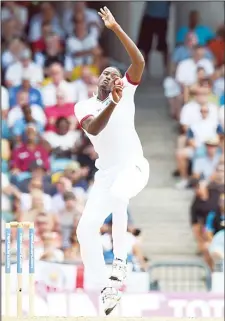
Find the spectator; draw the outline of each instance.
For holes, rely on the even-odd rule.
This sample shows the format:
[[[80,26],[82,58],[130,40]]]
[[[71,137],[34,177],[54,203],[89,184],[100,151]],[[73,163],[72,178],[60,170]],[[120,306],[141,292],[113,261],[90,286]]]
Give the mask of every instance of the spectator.
[[[34,208],[34,204],[39,204],[42,206],[40,208],[38,207],[40,211],[49,212],[53,211],[52,210],[52,202],[51,197],[47,194],[44,193],[43,188],[43,184],[41,179],[32,177],[29,183],[28,189],[28,193],[22,193],[20,198],[21,204],[21,208],[22,212],[32,210],[30,209]],[[40,197],[39,197],[37,202],[35,203],[35,199],[34,197],[32,202],[32,196],[33,191],[39,191],[37,190],[41,191]]]
[[[90,65],[95,63],[99,58],[101,56],[102,52],[101,48],[100,48],[97,40],[93,35],[88,33],[88,31],[86,23],[81,21],[82,22],[75,22],[75,27],[74,36],[71,36],[67,39],[66,44],[66,50],[68,54],[72,57],[74,67],[77,66],[86,64]]]
[[[30,22],[29,35],[28,37],[30,42],[33,43],[41,39],[42,35],[42,25],[45,24],[51,24],[53,32],[57,33],[59,36],[63,38],[64,34],[64,33],[60,25],[60,22],[58,17],[56,14],[53,4],[50,2],[42,2],[40,8],[41,12],[33,16]]]
[[[5,139],[1,139],[1,148],[2,162],[1,167],[2,165],[2,171],[3,173],[7,173],[8,171],[8,163],[10,159],[11,153],[9,141]]]
[[[176,40],[177,44],[182,44],[185,42],[185,38],[187,34],[191,31],[195,33],[197,37],[199,45],[206,45],[208,41],[214,38],[215,36],[214,32],[209,27],[202,25],[200,25],[200,19],[199,12],[195,10],[191,10],[193,11],[190,11],[189,16],[188,26],[184,26],[179,29],[176,36]]]
[[[64,29],[69,36],[73,35],[74,31],[74,21],[84,21],[87,25],[90,34],[94,36],[95,38],[99,38],[101,34],[103,28],[102,27],[102,22],[96,10],[87,7],[87,3],[84,1],[78,1],[80,2],[76,2],[72,3],[73,8],[70,7],[64,11],[63,18],[63,25]]]
[[[72,191],[74,194],[78,202],[79,201],[80,203],[80,188],[75,187],[74,189],[72,186],[72,184],[70,180],[64,176],[60,176],[58,182],[56,183],[57,189],[57,193],[53,196],[52,200],[53,208],[56,209],[56,213],[60,213],[65,207],[64,194],[68,191]],[[83,200],[82,198],[81,202],[81,204]]]
[[[224,193],[220,195],[218,208],[215,211],[211,211],[208,216],[206,222],[206,228],[207,238],[210,243],[209,249],[211,253],[211,257],[216,261],[225,259],[224,258],[224,239],[222,242],[222,238],[224,235],[224,228],[225,216],[224,207],[225,209],[224,202]],[[211,268],[213,268],[213,263]]]
[[[9,130],[7,123],[7,118],[9,106],[9,97],[8,90],[3,86],[1,86],[1,108],[2,126],[2,138],[5,139],[9,139],[10,135]]]
[[[61,39],[56,33],[51,33],[46,37],[45,42],[45,50],[37,52],[35,55],[34,60],[37,64],[43,68],[44,68],[44,71],[45,75],[48,75],[48,68],[54,63],[59,63],[63,66],[64,66],[65,71],[68,72],[72,71],[73,67],[73,63],[71,57],[67,56],[64,50]]]
[[[22,83],[22,79],[24,72],[24,71],[28,72],[31,76],[30,80],[32,85],[35,87],[40,85],[43,79],[43,70],[35,63],[31,60],[31,53],[30,49],[26,48],[20,55],[20,61],[17,62],[9,66],[6,72],[5,79],[6,77],[6,83],[8,87],[21,85],[20,84]]]
[[[1,17],[1,21],[3,22],[9,19],[15,19],[16,23],[16,28],[22,32],[23,32],[27,24],[28,20],[28,13],[27,8],[16,3],[16,1],[4,1],[4,7],[2,8]]]
[[[37,105],[41,107],[43,107],[43,103],[41,94],[39,90],[31,85],[31,76],[28,70],[25,70],[23,73],[22,77],[22,81],[21,85],[16,86],[9,89],[9,95],[10,107],[15,107],[17,102],[16,100],[17,98],[18,93],[22,91],[25,92],[27,92],[29,96],[29,104],[32,105]]]
[[[202,105],[200,111],[201,115],[201,120],[191,125],[187,133],[187,139],[188,146],[180,149],[177,151],[176,156],[178,169],[181,177],[181,181],[176,184],[177,189],[182,189],[188,187],[188,160],[193,159],[194,155],[195,157],[204,155],[205,150],[204,149],[204,144],[208,137],[213,137],[217,134],[221,134],[221,127],[213,121],[211,119],[209,115],[209,109],[207,105]]]
[[[56,95],[58,88],[62,89],[65,93],[66,98],[66,102],[67,102],[71,103],[76,101],[75,100],[73,89],[70,83],[67,82],[64,78],[64,71],[62,65],[58,63],[53,63],[49,68],[49,75],[51,79],[51,83],[43,88],[42,90],[42,94],[45,108],[56,105],[57,101],[56,100]]]
[[[14,219],[13,210],[13,204],[12,199],[9,198],[12,197],[13,197],[17,199],[20,199],[20,193],[19,191],[14,185],[10,184],[9,180],[6,174],[5,173],[1,173],[2,193],[1,200],[2,206],[1,204],[2,217],[5,221],[9,222]]]
[[[223,25],[218,28],[216,38],[212,39],[208,44],[208,48],[210,49],[213,54],[215,58],[215,62],[216,66],[221,67],[219,66],[224,65],[225,61],[224,53],[225,49],[225,25]]]
[[[36,52],[42,52],[46,50],[46,41],[47,37],[53,33],[53,29],[51,23],[45,22],[47,23],[42,23],[42,27],[41,28],[42,32],[41,34],[41,38],[36,41],[32,42],[31,45],[32,51],[35,55]]]
[[[81,168],[80,164],[76,161],[73,161],[66,166],[64,172],[64,176],[68,178],[72,183],[72,186],[75,187],[80,187],[85,191],[89,190],[88,189],[88,184],[86,179],[88,175],[89,171],[89,167],[87,166]]]
[[[183,106],[182,111],[181,109],[180,123],[183,128],[183,130],[187,130],[188,128],[189,127],[195,124],[202,119],[201,112],[201,107],[203,106],[207,106],[209,111],[208,118],[209,116],[210,120],[216,124],[218,124],[218,108],[217,106],[213,104],[208,102],[208,97],[206,93],[201,93],[197,95],[196,94],[195,100],[191,101]]]
[[[44,112],[40,106],[36,105],[29,105],[29,97],[28,93],[24,91],[20,91],[18,94],[18,106],[15,107],[11,109],[8,115],[8,124],[9,128],[11,128],[13,136],[17,139],[18,142],[20,142],[22,137],[24,138],[24,135],[26,128],[27,125],[32,123],[35,124],[40,132],[42,132],[44,128],[46,122],[46,118]]]
[[[2,24],[2,51],[7,50],[8,48],[9,43],[15,38],[22,38],[23,35],[22,34],[21,30],[17,28],[17,23],[16,19],[12,18],[5,20]]]
[[[55,241],[56,237],[55,233],[46,233],[42,235],[43,247],[42,251],[40,251],[39,256],[40,256],[40,260],[44,261],[62,263],[64,260],[64,255],[63,251],[58,248]]]
[[[64,117],[61,117],[57,119],[56,124],[56,132],[50,131],[44,133],[43,136],[44,140],[48,143],[51,149],[52,156],[56,158],[66,158],[70,159],[72,155],[74,146],[77,141],[79,141],[80,137],[80,131],[76,130],[70,130],[70,123],[68,119]]]
[[[15,37],[11,39],[8,44],[4,51],[3,51],[1,60],[2,62],[2,67],[4,71],[12,64],[16,63],[19,61],[21,53],[25,49],[25,45],[20,38],[16,37]]]
[[[38,132],[36,127],[32,124],[27,126],[26,131],[26,142],[21,146],[14,149],[12,155],[12,173],[18,175],[19,173],[29,171],[30,167],[30,164],[34,161],[38,159],[42,160],[43,163],[47,171],[50,167],[49,162],[49,155],[46,149],[40,144],[40,140],[38,138]]]
[[[37,179],[41,181],[42,183],[43,188],[43,192],[48,195],[53,196],[55,192],[55,187],[51,182],[51,176],[47,174],[44,164],[41,159],[37,159],[30,164],[30,166],[29,170],[32,176],[25,179],[20,182],[15,182],[22,193],[29,193],[29,188],[31,179]]]
[[[217,137],[213,137],[210,139],[206,140],[205,144],[206,148],[206,154],[202,157],[195,159],[193,163],[193,177],[196,179],[200,179],[200,178],[205,180],[208,182],[212,181],[214,177],[217,166],[219,163],[221,155],[218,151],[219,142],[219,138]]]
[[[220,105],[224,105],[224,95],[225,87],[224,74],[225,66],[223,63],[222,67],[218,68],[217,69],[218,73],[218,77],[217,78],[214,82],[213,86],[213,90],[214,92],[221,101],[220,100]]]
[[[147,69],[149,66],[148,61],[149,53],[152,48],[153,37],[157,35],[157,45],[156,49],[163,54],[163,59],[165,71],[166,71],[168,62],[168,57],[167,34],[167,30],[169,17],[170,7],[170,1],[152,1],[150,2],[146,2],[146,5],[140,31],[138,43],[138,47],[143,51]]]
[[[205,226],[207,217],[209,212],[217,209],[218,205],[219,196],[220,194],[218,190],[212,189],[208,187],[206,181],[199,181],[196,185],[194,199],[193,199],[190,211],[191,219],[192,231],[194,236],[197,243],[198,251],[199,254],[203,254],[207,246],[207,238],[205,232]]]
[[[205,58],[204,59],[205,53],[205,47],[198,45],[194,48],[193,55],[193,57],[180,62],[177,67],[176,74],[176,79],[180,84],[185,85],[191,85],[195,83],[196,83],[197,77],[197,71],[198,67],[203,67],[208,77],[212,76],[214,72],[214,68],[213,64],[209,59]]]
[[[195,46],[192,53],[193,58],[189,58],[182,61],[178,63],[175,74],[175,79],[171,77],[167,77],[164,81],[164,87],[165,95],[168,99],[169,104],[170,108],[171,116],[176,118],[174,119],[179,119],[181,107],[182,105],[182,101],[186,102],[189,96],[188,94],[189,92],[187,87],[194,86],[200,81],[203,72],[199,72],[199,68],[203,68],[205,72],[205,76],[211,77],[214,72],[214,68],[212,62],[208,59],[204,58],[205,52],[205,47]]]
[[[74,84],[74,88],[76,91],[76,102],[78,102],[86,99],[91,98],[96,91],[98,78],[94,75],[89,67],[85,65],[86,66],[82,66],[81,75],[80,79],[76,80],[73,84]]]
[[[182,61],[186,59],[188,59],[192,57],[194,47],[198,44],[198,40],[195,33],[194,32],[190,32],[188,33],[187,33],[184,44],[176,47],[173,54],[172,59],[172,65],[173,63],[172,69],[172,73],[176,70],[176,66]],[[211,60],[214,58],[212,54],[209,50],[208,48],[205,48],[204,58]]]
[[[213,104],[217,106],[219,106],[219,101],[218,97],[214,94],[212,86],[212,82],[210,78],[204,77],[203,79],[199,79],[198,83],[195,84],[189,87],[186,87],[185,90],[185,102],[187,102],[194,98],[197,95],[203,93],[203,94],[207,94],[208,98],[208,102]]]
[[[73,262],[82,263],[82,259],[81,256],[79,243],[77,238],[76,231],[73,230],[73,231],[70,238],[70,242],[71,246],[65,249],[64,253],[65,261],[69,262]]]
[[[73,192],[69,191],[63,195],[65,206],[58,214],[58,221],[59,227],[62,237],[62,249],[64,250],[70,247],[71,245],[70,239],[73,231],[76,231],[77,226],[83,209],[80,208],[80,204],[76,202],[76,198]]]
[[[59,88],[58,87],[56,94],[56,105],[45,109],[45,112],[47,119],[46,131],[49,131],[56,132],[56,123],[60,117],[68,118],[66,119],[69,120],[70,124],[70,129],[76,129],[78,124],[77,120],[74,114],[74,103],[72,103],[66,102],[66,93],[63,89]]]

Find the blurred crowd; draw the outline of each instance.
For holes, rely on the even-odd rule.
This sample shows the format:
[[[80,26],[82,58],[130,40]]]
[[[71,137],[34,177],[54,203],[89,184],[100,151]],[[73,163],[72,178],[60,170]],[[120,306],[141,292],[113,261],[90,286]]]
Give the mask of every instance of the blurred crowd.
[[[35,254],[37,259],[58,262],[81,262],[80,252],[76,234],[77,225],[92,185],[95,172],[95,161],[97,156],[90,142],[81,129],[74,114],[74,106],[78,102],[93,96],[96,90],[98,76],[105,67],[112,64],[120,68],[125,67],[106,55],[101,44],[102,38],[103,24],[95,9],[88,7],[87,2],[67,2],[63,3],[22,1],[3,1],[1,4],[2,42],[2,75],[1,98],[2,132],[1,144],[2,148],[2,218],[4,231],[4,222],[17,221],[35,222]],[[129,223],[127,238],[129,261],[133,263],[136,269],[147,270],[147,260],[142,253],[141,238],[141,231],[135,227],[129,214]],[[112,219],[110,215],[102,226],[101,235],[105,260],[109,263],[113,261],[112,226]],[[12,254],[16,252],[16,229],[12,229]],[[28,246],[28,231],[24,230],[24,243]],[[25,246],[25,256],[27,255],[27,246]],[[4,246],[4,232],[2,242]]]
[[[177,43],[171,58],[169,66],[169,75],[165,79],[163,84],[165,96],[167,100],[171,117],[175,120],[178,130],[176,148],[174,155],[176,167],[173,175],[177,180],[175,187],[180,190],[190,188],[194,189],[194,197],[190,209],[191,222],[193,233],[198,245],[198,254],[203,256],[212,271],[216,261],[224,259],[224,151],[224,79],[225,25],[219,25],[215,33],[209,26],[200,24],[200,17],[198,11],[191,11],[189,15],[189,21],[187,26],[182,26],[177,32],[176,39]]]

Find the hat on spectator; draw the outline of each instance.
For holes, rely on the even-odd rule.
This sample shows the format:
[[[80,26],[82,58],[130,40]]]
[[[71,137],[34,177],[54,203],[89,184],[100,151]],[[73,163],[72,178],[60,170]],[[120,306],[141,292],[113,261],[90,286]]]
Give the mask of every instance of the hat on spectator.
[[[30,171],[32,171],[39,168],[42,169],[46,170],[46,169],[42,160],[41,159],[37,159],[31,163],[29,167]]]
[[[211,138],[210,138],[205,141],[205,144],[211,146],[218,146],[219,144],[219,140],[218,136],[216,136]]]
[[[23,50],[20,55],[20,59],[27,59],[31,58],[31,52],[29,48],[27,48]]]
[[[80,163],[76,161],[74,161],[70,163],[65,167],[65,171],[68,170],[72,171],[76,171],[80,169]]]

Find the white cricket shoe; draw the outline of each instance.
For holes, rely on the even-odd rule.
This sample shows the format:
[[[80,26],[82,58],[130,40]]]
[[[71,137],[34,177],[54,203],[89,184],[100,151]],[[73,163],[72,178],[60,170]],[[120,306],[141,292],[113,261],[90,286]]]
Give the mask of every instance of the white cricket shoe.
[[[112,312],[119,302],[121,298],[121,293],[116,289],[112,287],[107,287],[103,289],[101,293],[102,300],[105,314],[108,315]]]
[[[127,266],[126,262],[123,261],[119,259],[115,259],[112,266],[112,270],[111,275],[109,279],[112,281],[122,284],[125,279],[126,279],[127,275]]]

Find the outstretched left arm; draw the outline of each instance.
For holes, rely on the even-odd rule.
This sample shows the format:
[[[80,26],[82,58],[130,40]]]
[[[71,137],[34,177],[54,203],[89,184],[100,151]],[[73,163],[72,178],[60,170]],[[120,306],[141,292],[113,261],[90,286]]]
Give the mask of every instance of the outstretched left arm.
[[[128,76],[131,83],[138,84],[140,81],[144,70],[145,64],[144,58],[140,51],[132,40],[125,32],[121,27],[116,21],[109,9],[107,7],[103,7],[105,8],[100,10],[99,14],[102,18],[105,24],[105,26],[113,31],[121,42],[126,50],[131,60],[131,64],[127,71]]]

